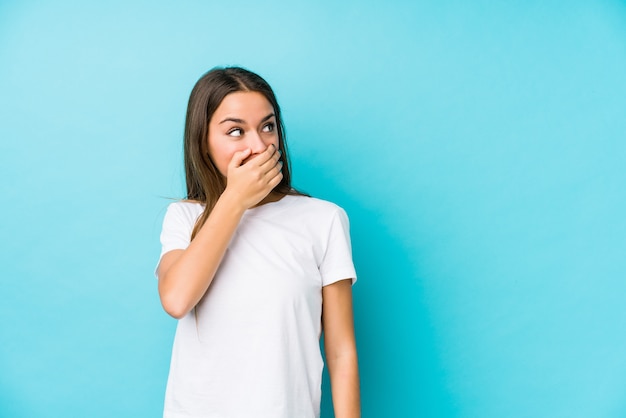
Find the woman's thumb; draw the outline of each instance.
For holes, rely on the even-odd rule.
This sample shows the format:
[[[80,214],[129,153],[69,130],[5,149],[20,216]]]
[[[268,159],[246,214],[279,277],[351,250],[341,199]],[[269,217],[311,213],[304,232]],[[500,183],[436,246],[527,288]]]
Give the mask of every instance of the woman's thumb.
[[[230,163],[229,166],[231,168],[235,168],[241,166],[244,160],[249,156],[251,152],[250,148],[245,149],[245,150],[234,153]]]

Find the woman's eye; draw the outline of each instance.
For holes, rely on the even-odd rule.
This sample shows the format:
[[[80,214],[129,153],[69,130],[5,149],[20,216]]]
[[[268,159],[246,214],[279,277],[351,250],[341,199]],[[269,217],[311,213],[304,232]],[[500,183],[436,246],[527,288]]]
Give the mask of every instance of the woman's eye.
[[[263,128],[263,132],[273,132],[275,127],[274,123],[267,123]]]
[[[236,128],[229,131],[228,130],[228,134],[229,136],[238,137],[242,136],[243,132],[243,130],[239,128]]]

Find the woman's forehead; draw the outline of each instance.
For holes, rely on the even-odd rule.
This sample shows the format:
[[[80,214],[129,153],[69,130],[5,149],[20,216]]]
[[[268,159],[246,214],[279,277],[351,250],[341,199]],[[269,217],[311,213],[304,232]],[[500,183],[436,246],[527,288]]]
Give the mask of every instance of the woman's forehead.
[[[218,120],[222,117],[249,116],[249,117],[261,115],[263,117],[270,113],[274,112],[273,106],[264,95],[258,92],[251,92],[235,92],[227,95],[222,101],[216,110],[214,115]]]

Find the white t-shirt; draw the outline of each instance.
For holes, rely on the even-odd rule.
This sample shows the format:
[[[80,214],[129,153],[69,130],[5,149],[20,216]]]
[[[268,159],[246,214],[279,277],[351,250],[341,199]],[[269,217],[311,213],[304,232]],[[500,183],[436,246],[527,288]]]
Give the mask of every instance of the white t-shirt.
[[[321,335],[322,287],[343,279],[357,280],[351,254],[348,219],[343,209],[332,203],[314,198],[287,195],[280,200],[247,210],[235,232],[216,274],[207,292],[197,306],[178,323],[173,349],[165,400],[164,418],[319,418],[323,362],[318,341]],[[200,203],[177,202],[170,205],[165,216],[161,237],[162,255],[171,250],[187,248],[195,222],[204,209]]]

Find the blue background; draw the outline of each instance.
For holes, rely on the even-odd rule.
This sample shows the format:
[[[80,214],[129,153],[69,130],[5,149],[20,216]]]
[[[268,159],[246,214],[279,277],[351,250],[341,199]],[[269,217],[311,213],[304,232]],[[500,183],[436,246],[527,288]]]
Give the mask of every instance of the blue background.
[[[517,1],[501,4],[485,1],[264,1],[96,2],[40,0],[0,2],[0,211],[0,417],[151,417],[160,416],[175,322],[161,310],[153,274],[159,251],[158,235],[168,199],[183,197],[182,134],[187,97],[199,76],[214,65],[240,64],[262,74],[275,89],[284,112],[297,187],[343,206],[351,217],[354,255],[360,280],[354,289],[364,417],[626,417],[626,4],[622,1]],[[329,397],[324,396],[323,417],[332,417]]]

